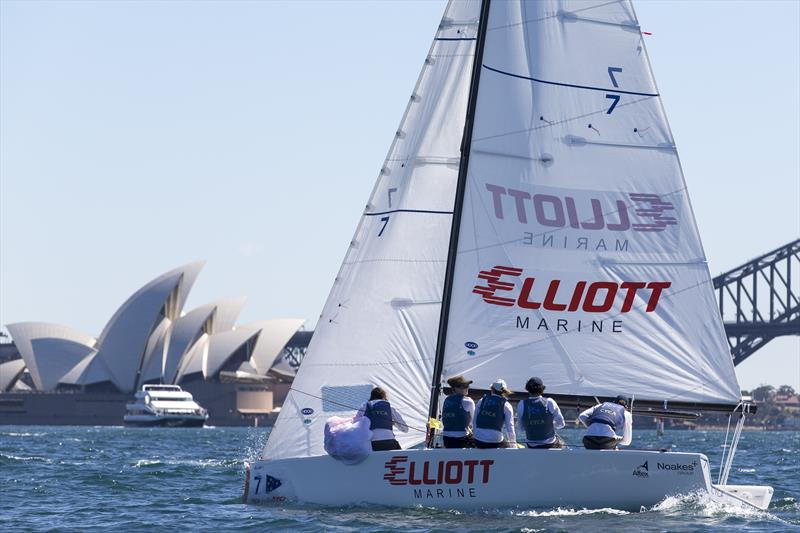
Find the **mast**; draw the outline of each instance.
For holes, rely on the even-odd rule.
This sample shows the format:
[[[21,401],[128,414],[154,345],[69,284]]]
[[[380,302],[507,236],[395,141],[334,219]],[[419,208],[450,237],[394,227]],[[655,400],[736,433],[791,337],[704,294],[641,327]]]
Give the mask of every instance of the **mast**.
[[[437,418],[438,414],[438,400],[441,390],[441,377],[443,368],[450,304],[458,245],[461,219],[466,183],[474,120],[488,19],[490,0],[482,0],[476,44],[475,57],[473,62],[465,125],[462,139],[460,160],[446,268],[432,380],[429,410],[429,419]],[[428,428],[427,446],[432,447],[435,432]]]

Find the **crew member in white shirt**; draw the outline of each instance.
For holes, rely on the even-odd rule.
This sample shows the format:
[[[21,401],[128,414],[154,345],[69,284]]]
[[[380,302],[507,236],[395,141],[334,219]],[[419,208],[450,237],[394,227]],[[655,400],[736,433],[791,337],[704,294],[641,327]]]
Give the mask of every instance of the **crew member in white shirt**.
[[[552,398],[546,398],[542,396],[546,387],[540,377],[531,377],[526,384],[525,388],[530,395],[527,399],[520,401],[517,408],[517,425],[526,435],[526,441],[528,448],[560,448],[564,447],[564,441],[557,435],[556,430],[565,427],[565,421],[558,405]]]
[[[386,392],[380,387],[376,387],[371,390],[370,399],[360,406],[355,418],[366,416],[370,421],[370,427],[372,431],[371,444],[373,451],[398,450],[402,449],[395,436],[393,427],[404,433],[408,432],[408,427],[399,411],[391,406],[387,399]]]
[[[504,380],[498,379],[490,386],[490,392],[478,401],[476,407],[476,414],[474,424],[474,433],[476,448],[496,448],[509,447],[516,448],[516,435],[514,425],[514,415],[512,405],[507,401],[506,396],[511,394]]]
[[[588,428],[583,440],[584,448],[589,449],[616,449],[617,445],[628,446],[632,440],[632,415],[626,408],[628,401],[627,396],[619,395],[614,402],[603,402],[580,413],[579,420]],[[617,435],[621,429],[622,435]]]

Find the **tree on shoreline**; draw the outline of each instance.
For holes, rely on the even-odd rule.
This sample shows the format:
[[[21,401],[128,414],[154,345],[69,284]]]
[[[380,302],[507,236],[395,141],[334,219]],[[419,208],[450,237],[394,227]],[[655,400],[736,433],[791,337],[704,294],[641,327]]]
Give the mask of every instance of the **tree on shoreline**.
[[[754,400],[758,402],[766,402],[771,400],[775,395],[775,388],[771,385],[761,385],[754,389],[751,394]]]

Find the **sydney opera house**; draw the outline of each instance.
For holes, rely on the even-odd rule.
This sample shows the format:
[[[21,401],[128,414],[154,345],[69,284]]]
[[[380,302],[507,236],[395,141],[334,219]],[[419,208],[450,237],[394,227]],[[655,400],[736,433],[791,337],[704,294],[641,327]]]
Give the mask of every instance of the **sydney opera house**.
[[[156,383],[177,384],[192,393],[197,401],[210,412],[210,425],[254,425],[268,422],[285,396],[312,334],[301,329],[304,321],[300,319],[267,320],[241,325],[236,324],[246,298],[221,299],[184,312],[184,304],[204,262],[196,262],[172,270],[152,280],[129,297],[114,314],[97,338],[64,325],[36,322],[6,324],[14,344],[0,344],[0,424],[67,424],[120,425],[125,411],[125,404],[143,384]]]

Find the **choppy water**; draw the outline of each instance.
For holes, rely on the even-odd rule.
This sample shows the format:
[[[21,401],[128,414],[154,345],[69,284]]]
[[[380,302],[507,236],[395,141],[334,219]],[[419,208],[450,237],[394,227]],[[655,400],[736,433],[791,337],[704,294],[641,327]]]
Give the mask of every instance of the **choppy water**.
[[[162,530],[264,531],[268,530],[327,531],[616,531],[630,532],[655,531],[723,531],[752,532],[800,531],[800,432],[750,432],[743,434],[730,483],[772,485],[776,490],[768,513],[718,505],[697,497],[671,498],[645,513],[627,513],[611,509],[506,510],[460,513],[419,508],[400,510],[387,508],[361,507],[327,509],[299,505],[271,508],[242,505],[243,462],[256,457],[266,438],[267,430],[246,428],[166,429],[133,429],[98,427],[28,427],[0,426],[0,531],[114,530],[127,532]],[[680,451],[704,451],[717,466],[723,435],[719,432],[672,432],[659,439],[652,430],[635,432],[636,447],[673,447]],[[575,429],[564,433],[569,442],[577,442],[580,434]]]

